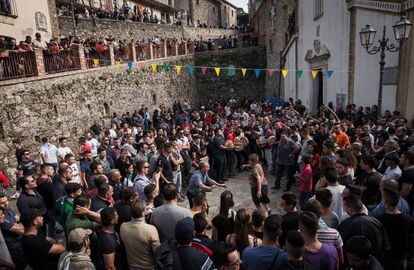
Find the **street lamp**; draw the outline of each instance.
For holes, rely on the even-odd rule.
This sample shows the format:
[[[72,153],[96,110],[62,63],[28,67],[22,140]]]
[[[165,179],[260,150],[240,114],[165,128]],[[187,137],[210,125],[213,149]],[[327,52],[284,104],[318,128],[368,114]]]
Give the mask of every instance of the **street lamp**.
[[[389,44],[389,39],[386,38],[386,26],[383,27],[383,32],[382,39],[378,41],[380,46],[373,46],[376,34],[376,30],[369,24],[364,28],[360,31],[360,37],[362,46],[366,49],[367,53],[371,55],[374,55],[380,52],[380,77],[378,97],[378,110],[381,114],[382,95],[383,87],[383,78],[385,63],[385,51],[394,52],[399,51],[403,44],[408,38],[412,27],[412,23],[407,19],[405,17],[401,17],[400,21],[397,22],[393,27],[394,34],[395,38],[399,44],[399,48],[392,43]]]

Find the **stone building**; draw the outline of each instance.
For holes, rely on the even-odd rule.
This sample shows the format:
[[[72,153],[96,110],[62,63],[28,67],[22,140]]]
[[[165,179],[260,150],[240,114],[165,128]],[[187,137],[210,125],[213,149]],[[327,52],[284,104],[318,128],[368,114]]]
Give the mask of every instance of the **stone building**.
[[[377,103],[379,84],[379,55],[373,56],[368,54],[361,44],[359,33],[368,23],[377,30],[377,36],[375,42],[382,37],[382,28],[386,26],[386,37],[397,46],[392,27],[400,18],[411,1],[401,0],[397,1],[333,0],[298,0],[297,13],[297,19],[298,35],[291,35],[282,56],[285,60],[283,68],[290,71],[283,81],[283,88],[281,92],[281,98],[287,99],[291,97],[302,99],[304,105],[316,112],[318,107],[331,101],[337,106],[342,106],[353,103],[363,106],[370,106]],[[394,110],[398,108],[403,111],[398,104],[400,99],[397,94],[397,77],[399,58],[398,53],[390,53],[386,53],[386,67],[384,76],[382,110]],[[303,74],[299,80],[295,70],[303,70]],[[327,70],[333,71],[332,77],[328,79]],[[405,46],[404,52],[410,54],[409,46]],[[314,79],[311,70],[319,71]],[[408,72],[405,69],[400,69],[400,74]]]
[[[284,60],[281,55],[289,39],[289,33],[292,34],[297,31],[295,21],[295,13],[296,1],[288,0],[263,0],[259,1],[249,2],[250,25],[259,36],[259,45],[266,47],[267,63],[267,68],[272,69],[279,70]],[[275,72],[266,74],[266,93],[268,96],[279,93],[281,80],[280,81],[281,76],[280,72]]]
[[[28,5],[27,0],[11,0],[4,2],[9,5],[0,5],[0,30],[1,28],[0,36],[11,37],[16,38],[17,42],[24,40],[27,35],[34,37],[35,33],[39,31],[45,39],[50,39],[52,36],[56,25],[53,21],[56,16],[55,10],[49,0],[36,0],[36,5]]]
[[[207,25],[207,27],[229,27],[237,25],[237,13],[236,11],[237,7],[233,4],[226,0],[176,0],[176,7],[188,7],[188,10],[183,10],[183,13],[188,16],[188,24],[200,26],[201,25]]]

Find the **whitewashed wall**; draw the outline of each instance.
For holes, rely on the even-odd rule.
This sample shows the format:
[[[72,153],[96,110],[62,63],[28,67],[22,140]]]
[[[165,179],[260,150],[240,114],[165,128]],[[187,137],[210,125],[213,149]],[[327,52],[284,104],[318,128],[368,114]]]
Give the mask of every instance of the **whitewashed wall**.
[[[47,0],[36,0],[36,5],[31,5],[27,3],[27,0],[16,0],[15,2],[18,14],[16,18],[4,16],[1,16],[0,29],[0,34],[2,35],[16,38],[17,42],[25,40],[25,36],[30,35],[34,40],[35,33],[38,32],[43,36],[43,39],[49,41],[52,36],[51,29],[51,25],[49,12]],[[41,31],[37,29],[36,25],[35,12],[40,12],[44,14],[46,18],[47,24],[47,31]]]
[[[336,93],[347,93],[348,75],[349,29],[349,13],[346,7],[346,1],[338,0],[323,1],[324,5],[324,12],[323,16],[314,21],[314,1],[303,0],[299,2],[299,29],[298,52],[299,69],[309,70],[309,65],[305,60],[306,53],[308,49],[313,49],[313,43],[315,39],[320,40],[321,44],[327,47],[331,55],[328,61],[328,69],[334,71],[333,76],[329,79],[324,76],[324,103],[326,104],[330,101],[336,102]],[[299,82],[298,89],[299,93],[299,97],[307,107],[312,106],[313,79],[310,72],[305,72]],[[318,24],[320,28],[318,38],[317,34],[317,28]]]
[[[376,39],[376,45],[378,45],[377,41],[382,37],[382,32],[384,24],[387,28],[387,32],[386,37],[390,39],[390,42],[396,42],[394,36],[392,26],[399,20],[399,16],[394,16],[387,14],[367,11],[365,10],[357,10],[357,22],[355,58],[356,62],[355,83],[355,103],[362,106],[370,106],[377,103],[379,84],[379,64],[380,58],[379,53],[376,55],[369,55],[360,43],[359,31],[367,25],[365,24],[369,24],[377,30]],[[382,105],[383,111],[387,109],[391,110],[395,110],[396,94],[396,86],[384,86],[383,91],[383,101]],[[387,52],[385,60],[386,62],[386,67],[393,67],[398,65],[398,53],[393,53]]]
[[[295,98],[296,96],[296,84],[295,80],[296,76],[295,68],[296,50],[296,41],[294,41],[286,55],[286,60],[284,68],[289,71],[287,75],[284,79],[284,97],[283,95],[284,100],[288,100],[290,97]],[[303,78],[303,73],[302,76]]]

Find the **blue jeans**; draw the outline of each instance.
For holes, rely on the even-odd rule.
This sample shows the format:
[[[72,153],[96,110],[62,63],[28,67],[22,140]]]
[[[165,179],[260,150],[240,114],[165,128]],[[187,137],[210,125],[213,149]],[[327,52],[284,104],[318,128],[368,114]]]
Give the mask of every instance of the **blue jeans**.
[[[173,182],[176,186],[178,193],[178,194],[180,197],[184,197],[182,191],[182,175],[181,171],[173,171]]]

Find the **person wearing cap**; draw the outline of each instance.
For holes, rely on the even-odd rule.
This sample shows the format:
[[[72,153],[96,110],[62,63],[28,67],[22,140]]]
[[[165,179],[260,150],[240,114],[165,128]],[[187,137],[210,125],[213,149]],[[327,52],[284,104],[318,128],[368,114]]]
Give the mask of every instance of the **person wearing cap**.
[[[60,256],[58,264],[58,270],[95,270],[95,267],[91,260],[90,256],[87,253],[89,249],[90,242],[89,237],[92,233],[92,231],[88,229],[77,228],[72,230],[68,236],[68,247],[69,251],[65,252]]]
[[[39,231],[43,226],[43,217],[41,216],[45,214],[44,208],[42,212],[42,210],[31,208],[23,210],[21,217],[21,222],[25,228],[23,237],[22,238],[22,246],[27,262],[32,268],[33,270],[56,269],[57,267],[59,257],[66,249],[64,245],[56,243],[56,241],[52,239],[47,239],[41,232],[39,235]]]
[[[193,219],[191,217],[187,217],[183,219],[178,221],[175,227],[175,238],[177,242],[176,250],[182,269],[191,270],[204,270],[213,269],[213,263],[209,257],[206,253],[198,249],[191,246],[194,237],[194,233],[195,227]]]

